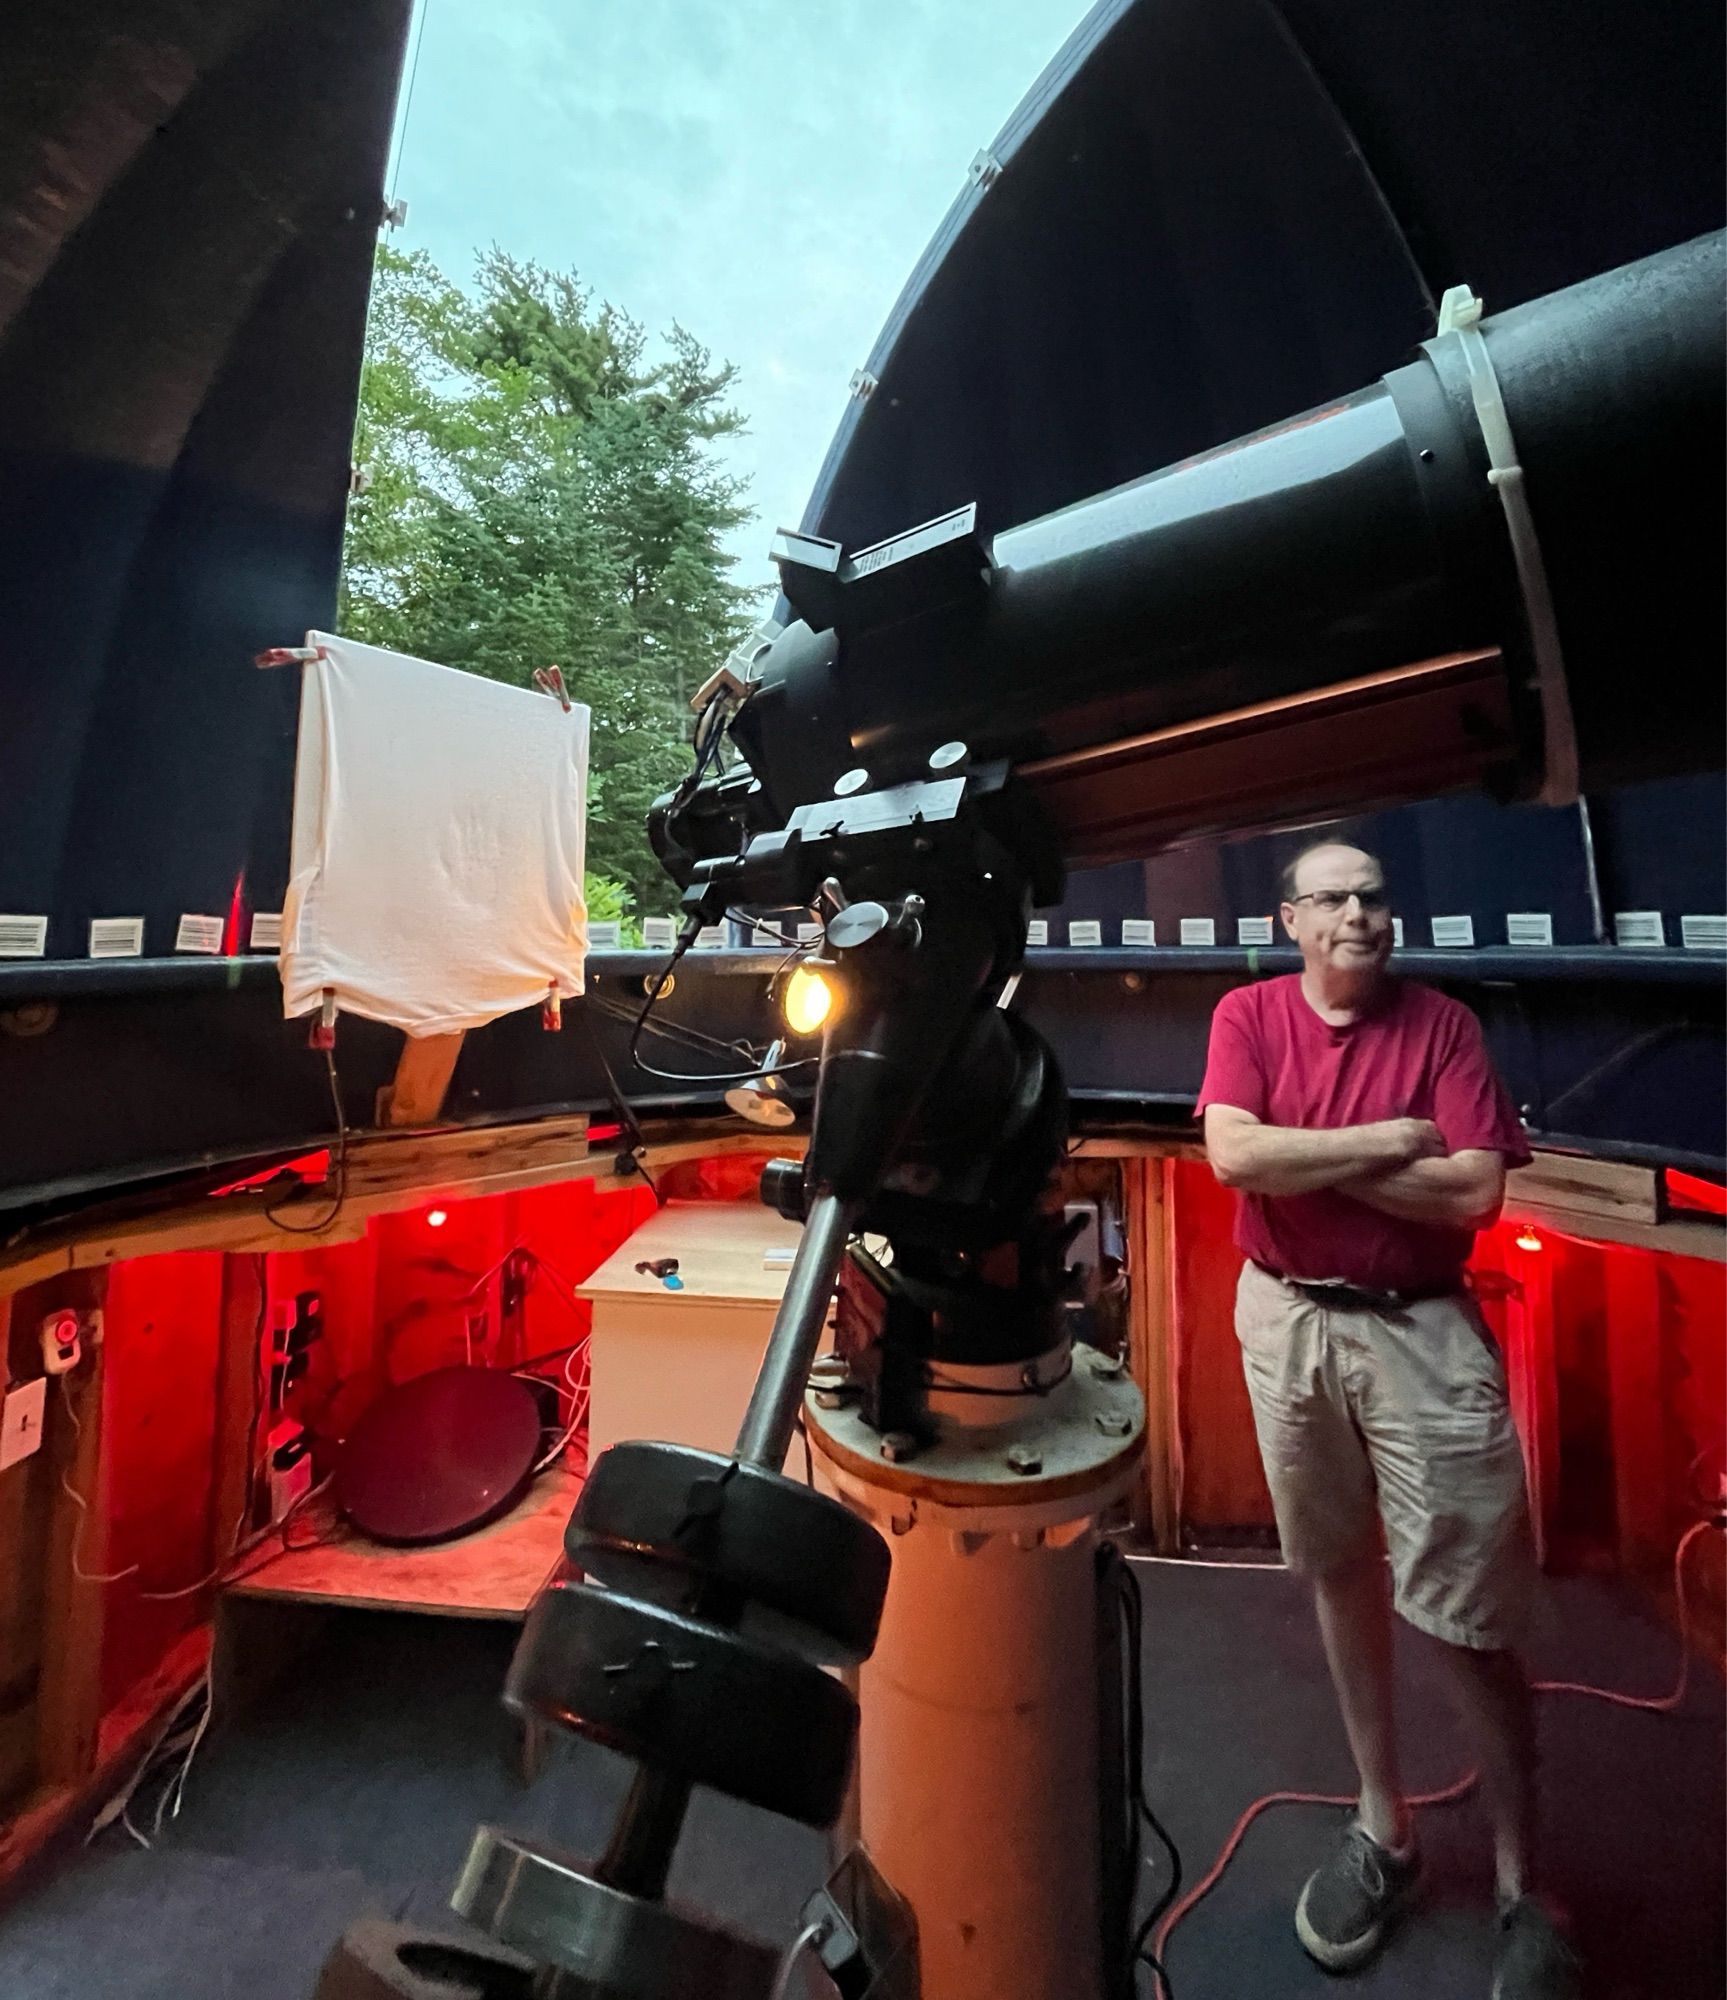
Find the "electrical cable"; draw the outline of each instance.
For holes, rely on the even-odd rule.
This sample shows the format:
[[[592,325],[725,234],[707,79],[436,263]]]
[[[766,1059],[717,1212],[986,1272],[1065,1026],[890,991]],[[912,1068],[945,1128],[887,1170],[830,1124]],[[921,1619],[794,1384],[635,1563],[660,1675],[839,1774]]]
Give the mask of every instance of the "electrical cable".
[[[572,1373],[576,1360],[587,1352],[588,1342],[584,1340],[572,1351],[563,1371],[564,1379],[570,1390],[571,1396],[572,1418],[556,1443],[534,1466],[532,1476],[537,1476],[559,1458],[586,1417],[592,1392],[584,1385],[579,1388]]]
[[[639,1120],[619,1084],[609,1059],[595,1029],[591,1015],[585,1007],[576,1010],[587,1030],[604,1075],[612,1105],[630,1141],[618,1157],[629,1159],[634,1169],[646,1182],[658,1205],[661,1201],[658,1185],[642,1157],[649,1148]]]
[[[303,1235],[320,1234],[332,1226],[344,1206],[347,1194],[348,1164],[348,1127],[342,1102],[339,1078],[333,1049],[323,1049],[326,1064],[337,1131],[337,1148],[331,1171],[333,1191],[329,1212],[312,1223],[288,1223],[279,1219],[279,1211],[294,1194],[285,1195],[263,1210],[264,1219],[283,1233]]]
[[[792,1976],[806,1953],[818,1950],[828,1937],[828,1925],[825,1920],[818,1919],[808,1923],[782,1956],[769,2000],[790,2000]]]
[[[1281,1805],[1317,1805],[1346,1808],[1356,1805],[1356,1796],[1279,1790],[1254,1801],[1240,1816],[1207,1874],[1167,1913],[1153,1935],[1151,1952],[1144,1961],[1154,1968],[1164,2000],[1175,2000],[1165,1967],[1170,1939],[1178,1925],[1211,1893],[1226,1871],[1250,1828],[1264,1812]],[[1688,1600],[1684,1580],[1684,1557],[1694,1541],[1706,1528],[1727,1526],[1727,1520],[1715,1516],[1694,1523],[1681,1538],[1674,1553],[1674,1584],[1679,1622],[1680,1666],[1675,1688],[1665,1696],[1640,1697],[1583,1683],[1552,1681],[1531,1682],[1531,1693],[1581,1695],[1645,1713],[1673,1713],[1682,1703],[1688,1687],[1690,1665]],[[1446,1788],[1409,1799],[1412,1810],[1456,1803],[1473,1791],[1478,1774],[1473,1770]]]
[[[62,1466],[58,1480],[62,1489],[78,1510],[79,1520],[72,1538],[71,1565],[74,1576],[81,1582],[105,1585],[117,1583],[137,1574],[141,1565],[134,1563],[121,1570],[109,1573],[89,1572],[81,1565],[79,1548],[90,1521],[90,1503],[72,1484],[68,1471]],[[68,1385],[68,1375],[62,1374],[55,1378],[59,1385],[63,1406],[70,1421],[77,1441],[74,1450],[75,1455],[83,1440],[83,1424],[77,1413]]]

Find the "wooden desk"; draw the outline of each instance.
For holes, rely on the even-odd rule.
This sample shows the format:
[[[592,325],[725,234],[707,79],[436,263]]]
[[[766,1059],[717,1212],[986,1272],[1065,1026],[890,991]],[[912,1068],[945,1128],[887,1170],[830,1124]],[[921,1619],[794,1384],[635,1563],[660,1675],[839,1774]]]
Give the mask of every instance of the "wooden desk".
[[[751,1200],[738,1203],[671,1202],[652,1216],[578,1290],[594,1303],[589,1430],[589,1464],[611,1443],[630,1438],[667,1440],[730,1453],[788,1274],[784,1263],[771,1268],[763,1261],[768,1250],[795,1251],[802,1229]],[[684,1289],[668,1290],[660,1280],[634,1270],[638,1262],[676,1256]]]

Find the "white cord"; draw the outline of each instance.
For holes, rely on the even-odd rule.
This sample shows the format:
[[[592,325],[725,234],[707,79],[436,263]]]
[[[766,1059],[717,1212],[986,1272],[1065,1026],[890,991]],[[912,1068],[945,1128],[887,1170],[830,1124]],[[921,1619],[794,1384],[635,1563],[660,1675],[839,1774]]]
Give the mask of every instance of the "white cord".
[[[829,1927],[825,1919],[818,1919],[806,1925],[782,1957],[769,2000],[789,2000],[792,1977],[806,1952],[819,1948],[827,1939]]]
[[[75,1489],[66,1470],[62,1468],[59,1479],[62,1489],[79,1511],[80,1518],[73,1536],[71,1552],[71,1567],[76,1578],[82,1582],[105,1585],[119,1582],[139,1573],[140,1565],[134,1563],[121,1570],[107,1573],[90,1572],[84,1569],[79,1559],[79,1547],[90,1520],[90,1505],[86,1498]],[[68,1377],[63,1373],[57,1379],[64,1407],[80,1446],[83,1438],[83,1427],[68,1387]]]

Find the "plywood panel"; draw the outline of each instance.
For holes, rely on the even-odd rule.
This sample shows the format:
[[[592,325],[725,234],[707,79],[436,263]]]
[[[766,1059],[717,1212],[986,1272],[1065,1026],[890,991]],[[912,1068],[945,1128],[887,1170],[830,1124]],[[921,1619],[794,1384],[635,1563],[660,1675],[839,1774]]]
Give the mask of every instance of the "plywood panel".
[[[271,1598],[471,1617],[520,1618],[561,1561],[563,1532],[580,1489],[580,1475],[560,1464],[544,1474],[514,1511],[499,1522],[448,1545],[424,1549],[389,1548],[358,1536],[320,1547],[284,1552],[248,1574],[226,1594],[247,1598]]]
[[[1171,1164],[1176,1316],[1179,1343],[1183,1514],[1191,1532],[1202,1541],[1206,1533],[1268,1529],[1274,1524],[1271,1503],[1260,1461],[1234,1326],[1234,1295],[1243,1258],[1232,1242],[1234,1202],[1203,1163],[1181,1160]]]
[[[109,1280],[106,1309],[106,1479],[110,1512],[107,1569],[137,1568],[136,1580],[114,1588],[103,1667],[104,1700],[112,1702],[153,1667],[201,1616],[201,1599],[195,1595],[167,1602],[152,1601],[148,1593],[178,1591],[209,1574],[217,1417],[216,1388],[222,1329],[223,1259],[213,1254],[182,1254],[115,1266]]]

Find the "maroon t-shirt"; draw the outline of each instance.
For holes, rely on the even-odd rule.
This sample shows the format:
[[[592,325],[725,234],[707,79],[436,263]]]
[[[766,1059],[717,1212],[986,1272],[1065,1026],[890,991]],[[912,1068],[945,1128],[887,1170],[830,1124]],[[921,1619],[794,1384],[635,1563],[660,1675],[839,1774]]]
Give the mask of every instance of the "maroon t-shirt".
[[[1532,1158],[1515,1110],[1494,1070],[1477,1019],[1464,1005],[1428,987],[1394,978],[1385,982],[1375,1009],[1345,1027],[1326,1024],[1306,1001],[1298,974],[1232,989],[1215,1009],[1199,1110],[1212,1103],[1236,1107],[1265,1124],[1311,1130],[1339,1128],[1404,1116],[1427,1119],[1438,1125],[1450,1151],[1497,1150],[1512,1167]],[[1340,1279],[1372,1290],[1406,1292],[1455,1283],[1473,1245],[1473,1231],[1393,1217],[1329,1188],[1297,1196],[1239,1195],[1236,1242],[1248,1257],[1286,1276],[1312,1280]]]

